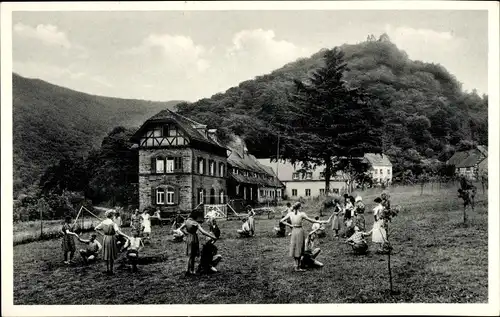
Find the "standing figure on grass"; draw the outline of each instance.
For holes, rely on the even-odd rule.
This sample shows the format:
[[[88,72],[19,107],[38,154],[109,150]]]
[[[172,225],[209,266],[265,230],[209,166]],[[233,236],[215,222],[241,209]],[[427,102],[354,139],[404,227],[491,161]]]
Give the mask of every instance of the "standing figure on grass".
[[[328,204],[328,209],[332,209],[332,213],[331,217],[333,217],[332,224],[332,229],[334,232],[334,237],[337,238],[339,237],[339,232],[341,229],[341,224],[340,215],[342,211],[342,208],[340,204],[340,200],[337,196],[333,201]]]
[[[248,222],[250,230],[250,235],[253,236],[255,235],[255,220],[254,218],[256,214],[252,207],[249,204],[246,209],[247,209],[248,215],[247,214],[248,220]]]
[[[73,260],[76,249],[75,242],[74,238],[76,234],[73,232],[73,227],[71,224],[72,217],[66,215],[65,220],[61,230],[63,234],[62,243],[62,248],[64,256],[64,263],[70,265],[68,264],[74,263]]]
[[[286,225],[279,221],[278,223],[278,227],[275,227],[274,230],[275,231],[277,236],[280,237],[285,237],[286,233]],[[282,211],[281,214],[281,218],[284,218],[290,211],[291,213],[291,203],[288,202],[287,204],[287,208]]]
[[[354,227],[358,227],[359,231],[364,231],[366,230],[365,219],[364,212],[365,214],[365,206],[363,202],[362,203],[362,198],[361,196],[357,196],[355,200],[355,212],[354,223]]]
[[[117,225],[120,230],[122,226],[122,219],[119,212],[116,212],[114,218],[114,220],[113,220]]]
[[[471,207],[474,212],[475,204],[475,196],[477,192],[477,189],[475,185],[468,179],[464,176],[462,176],[460,180],[460,189],[458,189],[458,198],[462,198],[463,202],[464,210],[463,217],[464,223],[466,222],[467,218],[466,210],[467,206],[471,206]]]
[[[322,238],[326,236],[325,228],[324,224],[315,223],[312,225],[312,229],[314,233],[314,236],[318,238]],[[319,216],[315,216],[315,220],[319,222],[320,218]]]
[[[87,245],[86,249],[80,249],[79,252],[85,264],[88,264],[97,260],[100,250],[101,252],[102,246],[97,239],[96,233],[92,234],[89,240],[87,240],[81,239],[78,235],[77,238],[81,243],[87,244]]]
[[[386,230],[384,224],[384,219],[382,218],[384,210],[382,203],[382,198],[378,197],[373,201],[378,204],[373,208],[374,220],[373,227],[371,231],[372,235],[372,242],[379,246],[378,252],[383,252],[383,246],[387,240]]]
[[[100,232],[104,235],[103,242],[103,258],[106,262],[106,273],[109,275],[114,275],[113,269],[115,258],[116,260],[118,256],[117,235],[124,235],[113,221],[113,215],[114,213],[111,209],[105,212],[106,219],[101,222],[95,229],[96,231]]]
[[[196,258],[200,256],[199,238],[197,233],[198,231],[204,235],[217,241],[216,237],[202,228],[198,221],[197,212],[193,210],[189,217],[179,229],[184,232],[187,236],[186,240],[187,244],[186,254],[188,257],[188,267],[186,272],[186,276],[195,274],[195,264]]]
[[[142,218],[140,212],[139,214],[139,209],[135,209],[135,210],[131,217],[131,228],[133,232],[138,232],[139,235],[142,235]]]
[[[142,224],[143,232],[145,236],[145,238],[148,242],[150,240],[151,230],[151,217],[148,211],[146,210],[142,213],[141,218],[142,216]]]
[[[310,218],[303,212],[298,212],[301,206],[301,202],[296,202],[293,207],[293,212],[290,213],[281,220],[281,222],[288,226],[292,228],[291,238],[290,242],[289,255],[294,258],[295,262],[295,271],[301,272],[305,270],[300,267],[300,261],[304,251],[305,247],[305,235],[302,226],[303,219],[312,223],[316,223],[325,224],[329,221],[317,221]],[[291,225],[286,222],[289,218],[291,221]]]
[[[349,196],[347,200],[347,202],[345,206],[344,217],[345,230],[343,236],[346,238],[350,237],[354,232],[354,224],[353,217],[354,219],[355,200],[353,196]]]
[[[217,224],[216,218],[219,216],[219,212],[213,208],[207,213],[206,218],[207,216],[207,222],[209,227],[209,231],[218,239],[220,236],[220,230]]]

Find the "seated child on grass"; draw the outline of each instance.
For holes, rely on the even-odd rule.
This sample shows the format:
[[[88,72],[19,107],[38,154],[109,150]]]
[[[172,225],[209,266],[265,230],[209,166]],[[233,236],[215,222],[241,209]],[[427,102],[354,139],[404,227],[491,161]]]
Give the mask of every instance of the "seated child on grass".
[[[355,233],[350,237],[346,240],[346,243],[352,246],[354,253],[362,255],[366,254],[368,249],[368,245],[365,239],[364,240],[365,237],[370,235],[371,231],[367,233],[360,231],[357,225],[354,229]]]
[[[313,229],[308,235],[305,242],[305,249],[301,258],[301,269],[312,268],[319,268],[324,266],[324,264],[316,260],[317,256],[320,254],[321,250],[320,248],[315,248],[315,244],[317,240],[317,231]]]
[[[242,220],[243,222],[242,228],[239,230],[236,231],[241,235],[239,236],[245,237],[249,237],[251,233],[249,223],[247,218],[246,218]]]
[[[81,239],[78,235],[77,237],[78,241],[87,245],[86,249],[80,249],[79,252],[85,264],[96,261],[99,253],[101,251],[102,247],[98,240],[97,241],[97,236],[96,234],[92,234],[89,240],[87,240]]]
[[[127,237],[128,241],[128,247],[126,251],[127,258],[132,265],[132,272],[136,272],[137,270],[137,263],[139,259],[139,252],[144,246],[143,240],[139,237],[139,233],[135,232],[134,232],[132,237]]]
[[[218,263],[222,260],[222,256],[217,253],[218,249],[214,244],[214,240],[210,239],[203,245],[201,252],[200,261],[198,268],[198,274],[207,274],[216,273],[217,271],[216,267]]]

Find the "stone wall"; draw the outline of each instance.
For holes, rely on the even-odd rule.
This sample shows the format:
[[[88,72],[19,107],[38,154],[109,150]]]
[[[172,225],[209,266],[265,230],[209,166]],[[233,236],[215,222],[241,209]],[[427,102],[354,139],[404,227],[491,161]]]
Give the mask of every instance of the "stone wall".
[[[207,152],[189,148],[160,148],[158,149],[140,149],[139,154],[139,208],[142,210],[149,206],[158,207],[162,210],[169,211],[181,210],[183,212],[188,212],[193,209],[198,205],[198,190],[201,188],[205,189],[207,199],[206,203],[210,202],[208,197],[213,187],[217,196],[216,203],[219,203],[219,194],[222,189],[227,196],[226,182],[227,168],[227,159],[224,157],[216,156]],[[158,174],[152,170],[151,159],[159,156],[165,157],[172,156],[182,156],[182,170],[174,173]],[[153,190],[160,186],[169,186],[174,187],[178,198],[175,205],[167,205],[157,206]],[[197,173],[197,158],[204,158],[207,160],[213,160],[217,163],[216,167],[216,176],[208,176],[208,168],[203,176]],[[224,163],[225,176],[219,176],[219,163]]]

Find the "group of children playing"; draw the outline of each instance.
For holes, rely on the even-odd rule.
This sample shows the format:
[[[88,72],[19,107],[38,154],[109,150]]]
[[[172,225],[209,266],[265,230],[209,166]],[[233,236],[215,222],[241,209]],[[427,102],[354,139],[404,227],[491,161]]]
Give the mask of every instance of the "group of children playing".
[[[133,272],[137,271],[137,264],[139,257],[139,253],[144,246],[142,236],[146,234],[146,239],[150,238],[150,229],[149,214],[146,213],[140,214],[136,208],[131,220],[132,233],[130,236],[125,234],[121,231],[122,221],[119,213],[113,210],[106,211],[105,215],[106,219],[102,221],[99,225],[95,227],[95,231],[103,236],[102,244],[98,241],[96,233],[92,233],[89,239],[82,239],[79,235],[74,232],[74,227],[71,223],[72,218],[68,216],[65,220],[62,230],[63,235],[62,244],[65,264],[74,264],[74,254],[76,250],[75,241],[75,236],[78,241],[87,245],[85,249],[80,249],[79,253],[84,263],[89,264],[98,260],[102,252],[102,259],[106,261],[107,267],[106,273],[112,275],[113,271],[114,262],[120,260],[124,267],[126,259],[131,264],[131,268]]]
[[[303,271],[308,268],[323,267],[323,263],[316,260],[322,249],[316,246],[319,239],[325,237],[327,230],[325,226],[329,222],[336,238],[340,236],[346,238],[345,242],[350,245],[356,254],[365,254],[368,250],[368,244],[365,238],[371,235],[373,243],[380,245],[379,252],[386,241],[385,223],[381,213],[390,208],[389,196],[384,193],[374,200],[377,204],[373,210],[374,220],[373,228],[366,233],[365,218],[365,206],[360,196],[355,197],[345,194],[343,204],[339,198],[335,198],[330,202],[325,204],[326,211],[331,214],[327,221],[321,221],[319,215],[312,219],[300,211],[301,203],[287,204],[287,208],[283,212],[278,227],[274,228],[277,236],[286,237],[286,226],[291,228],[290,237],[290,256],[294,258],[297,271]],[[113,263],[120,259],[123,266],[127,260],[131,265],[132,271],[137,271],[139,253],[144,246],[144,241],[150,240],[151,230],[151,224],[150,215],[146,212],[140,213],[137,208],[131,218],[131,236],[126,235],[121,231],[122,221],[119,214],[113,210],[106,211],[106,218],[94,229],[103,235],[103,243],[98,242],[96,233],[91,234],[89,239],[83,239],[72,231],[71,217],[66,217],[62,230],[63,234],[62,244],[64,255],[64,263],[68,264],[73,263],[74,254],[76,250],[74,236],[87,247],[78,251],[85,264],[97,261],[100,253],[107,264],[107,274],[113,274]],[[194,210],[186,220],[178,212],[172,224],[173,241],[180,242],[186,240],[186,254],[188,258],[188,266],[186,275],[209,273],[217,272],[216,267],[223,257],[218,254],[215,242],[220,238],[220,230],[215,219],[219,216],[217,210],[212,210],[204,217]],[[248,205],[246,214],[240,214],[243,218],[242,229],[236,230],[241,237],[250,237],[255,235],[255,211]],[[311,232],[305,235],[302,225],[303,220],[313,223]],[[200,248],[198,232],[207,237],[207,242]],[[208,222],[209,231],[204,230],[201,225],[204,221]],[[200,264],[195,272],[195,261],[200,256]],[[339,233],[344,226],[343,234]]]
[[[385,192],[373,201],[377,204],[373,210],[374,220],[373,228],[366,233],[365,210],[365,206],[360,196],[355,197],[345,194],[343,204],[340,198],[334,198],[332,201],[325,203],[325,209],[331,215],[327,221],[320,221],[320,217],[316,216],[314,220],[309,218],[303,213],[299,212],[301,205],[299,202],[292,206],[289,202],[286,209],[282,213],[282,217],[278,226],[274,228],[277,237],[286,237],[286,226],[293,228],[289,235],[291,239],[290,256],[294,257],[296,262],[296,270],[301,271],[306,268],[319,267],[323,267],[322,263],[316,260],[322,249],[313,247],[318,240],[326,236],[326,224],[331,222],[331,226],[335,238],[341,237],[346,239],[345,242],[352,247],[353,251],[357,254],[366,254],[368,250],[368,244],[365,238],[372,235],[372,242],[378,246],[377,252],[384,252],[384,247],[387,241],[386,232],[386,225],[382,216],[383,212],[390,209],[389,195]],[[302,230],[302,220],[306,220],[313,223],[312,227],[312,231],[307,234],[305,240],[300,237],[305,235]],[[343,226],[343,233],[340,232]]]

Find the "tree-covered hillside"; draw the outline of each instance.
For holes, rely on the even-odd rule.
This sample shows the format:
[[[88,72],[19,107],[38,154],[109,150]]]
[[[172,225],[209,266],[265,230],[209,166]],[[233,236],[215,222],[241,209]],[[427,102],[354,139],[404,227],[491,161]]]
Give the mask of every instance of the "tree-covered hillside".
[[[59,162],[64,157],[72,158],[86,155],[92,148],[99,147],[104,136],[116,126],[137,127],[154,114],[166,108],[173,108],[177,102],[155,102],[103,97],[86,94],[50,84],[41,80],[25,78],[13,73],[13,146],[14,192],[15,198],[20,191],[38,182],[41,175],[48,167]]]
[[[479,144],[487,145],[488,139],[487,125],[488,107],[488,96],[480,96],[474,91],[466,94],[457,80],[442,65],[410,60],[405,52],[401,50],[384,34],[377,40],[372,36],[365,42],[353,45],[344,45],[339,48],[344,52],[348,67],[344,77],[349,87],[361,89],[369,94],[372,100],[383,112],[383,151],[388,154],[395,165],[395,173],[404,170],[427,159],[437,159],[445,162],[458,148]],[[314,70],[324,65],[323,50],[308,58],[302,58],[270,73],[244,82],[226,91],[190,104],[182,103],[177,106],[178,112],[215,128],[221,129],[221,135],[229,131],[244,136],[250,151],[259,157],[271,157],[276,155],[277,137],[276,118],[286,118],[287,112],[294,108],[292,96],[295,92],[294,80],[306,80]],[[286,151],[286,142],[282,142],[280,148]]]

